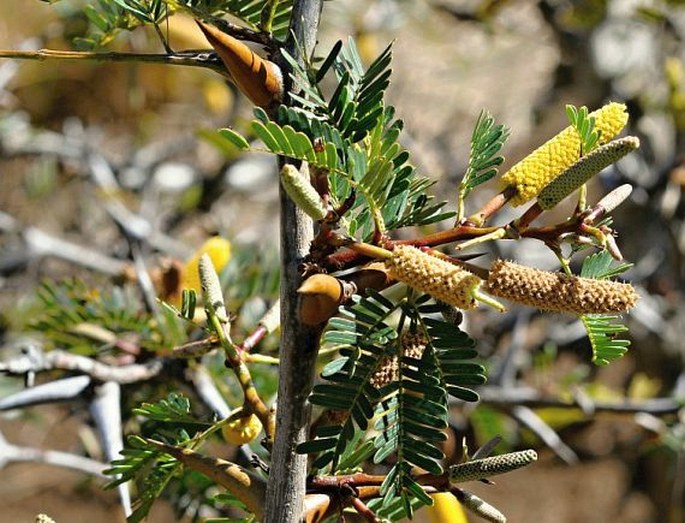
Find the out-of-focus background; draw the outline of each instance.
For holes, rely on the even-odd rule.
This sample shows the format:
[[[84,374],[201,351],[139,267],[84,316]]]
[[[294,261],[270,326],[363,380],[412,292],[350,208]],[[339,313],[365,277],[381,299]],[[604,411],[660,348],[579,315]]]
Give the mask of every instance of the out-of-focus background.
[[[614,213],[620,250],[635,266],[624,275],[638,287],[642,301],[627,319],[632,345],[629,354],[607,367],[593,367],[583,329],[575,319],[523,310],[499,318],[481,311],[468,315],[467,327],[495,371],[508,357],[516,360],[510,379],[556,397],[578,393],[598,402],[649,401],[659,398],[685,398],[684,206],[685,166],[685,10],[680,2],[483,0],[465,1],[338,0],[325,3],[319,47],[322,56],[336,40],[352,34],[368,64],[394,39],[390,100],[405,123],[404,143],[420,171],[436,180],[435,193],[454,207],[456,185],[466,166],[471,130],[483,107],[511,129],[504,170],[566,125],[565,103],[596,108],[609,99],[628,103],[630,133],[640,136],[642,148],[590,184],[590,202],[624,182],[635,186],[631,199]],[[60,239],[116,259],[127,257],[128,247],[110,213],[112,199],[144,222],[150,264],[188,257],[207,237],[218,233],[230,239],[235,251],[259,251],[272,260],[277,239],[277,177],[272,157],[257,155],[240,156],[212,145],[215,129],[222,127],[246,128],[252,106],[218,75],[207,70],[146,64],[81,61],[1,61],[0,66],[0,344],[9,348],[20,336],[40,280],[79,276],[95,288],[110,285],[110,274],[87,269],[60,256]],[[475,484],[471,489],[504,511],[512,522],[537,521],[548,523],[676,523],[685,521],[685,420],[681,411],[664,416],[604,411],[588,417],[577,409],[539,408],[534,411],[560,439],[545,442],[507,407],[485,405],[475,410],[470,421],[455,411],[455,426],[481,445],[493,432],[503,433],[510,448],[531,444],[540,450],[540,463],[498,480],[496,486]],[[50,513],[57,522],[121,521],[116,495],[78,473],[44,465],[4,462],[0,447],[1,522],[31,521],[37,512]],[[0,5],[0,49],[69,49],[89,28],[80,2],[43,3],[36,0],[4,0]],[[10,444],[98,455],[93,433],[81,403],[6,412],[0,418],[0,433]],[[533,241],[505,244],[497,254],[545,269],[555,268],[555,257]],[[191,19],[175,15],[167,28],[173,49],[208,47]],[[153,31],[141,29],[118,36],[106,49],[135,52],[163,52]],[[175,521],[171,508],[160,501],[149,521]],[[0,397],[20,388],[18,381],[0,377]],[[473,196],[473,209],[494,193],[494,184]]]

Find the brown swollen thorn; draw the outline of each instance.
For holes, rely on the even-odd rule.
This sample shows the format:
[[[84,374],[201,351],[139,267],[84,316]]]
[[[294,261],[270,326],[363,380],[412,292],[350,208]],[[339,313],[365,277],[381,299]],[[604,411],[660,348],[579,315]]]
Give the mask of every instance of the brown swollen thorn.
[[[316,274],[306,279],[297,291],[300,295],[299,312],[300,321],[307,325],[317,325],[327,322],[336,312],[340,304],[352,295],[356,289],[354,285],[326,274]]]
[[[283,80],[280,68],[274,63],[259,56],[247,45],[213,26],[197,21],[198,25],[211,45],[220,57],[238,88],[257,106],[267,108],[280,101],[283,94]]]

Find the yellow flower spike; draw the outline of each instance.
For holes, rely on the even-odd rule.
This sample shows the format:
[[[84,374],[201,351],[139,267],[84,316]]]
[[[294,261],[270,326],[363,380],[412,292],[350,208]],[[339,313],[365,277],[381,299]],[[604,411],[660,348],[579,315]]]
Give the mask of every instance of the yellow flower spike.
[[[511,200],[512,206],[519,206],[536,197],[540,191],[565,170],[575,163],[580,156],[581,139],[575,127],[569,126],[515,165],[501,177],[499,184],[501,190],[514,186],[518,192]],[[601,132],[599,144],[605,144],[615,137],[623,128],[627,122],[628,118],[625,105],[620,103],[612,102],[593,112],[589,116],[595,118],[595,129]]]
[[[548,272],[502,260],[496,260],[490,269],[486,290],[494,296],[543,310],[579,314],[596,314],[625,312],[636,304],[638,296],[632,285],[618,282],[571,276],[560,273]]]
[[[262,425],[258,417],[254,413],[247,416],[242,415],[242,408],[238,408],[230,414],[226,421],[221,427],[222,434],[225,441],[234,445],[242,445],[252,441],[262,432]]]
[[[185,264],[182,271],[181,286],[182,289],[193,289],[199,294],[201,291],[201,287],[199,275],[199,263],[203,254],[207,254],[211,260],[216,272],[220,274],[231,258],[231,245],[229,241],[219,236],[208,238],[204,243]]]
[[[425,513],[428,515],[430,523],[468,523],[465,513],[461,505],[454,495],[448,492],[440,492],[435,494],[430,494],[433,501],[433,505],[424,508]]]
[[[390,257],[384,261],[389,276],[413,288],[426,293],[437,299],[462,309],[470,309],[475,308],[477,304],[475,298],[481,279],[469,272],[455,265],[410,246],[399,245],[395,247]]]

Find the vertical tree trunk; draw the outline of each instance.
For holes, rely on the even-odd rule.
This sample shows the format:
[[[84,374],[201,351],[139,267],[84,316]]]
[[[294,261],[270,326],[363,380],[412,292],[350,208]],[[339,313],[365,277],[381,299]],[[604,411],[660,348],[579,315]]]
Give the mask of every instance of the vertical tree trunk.
[[[296,453],[296,446],[307,438],[307,431],[310,413],[307,398],[313,384],[315,363],[321,329],[304,326],[299,322],[297,312],[297,289],[301,283],[298,267],[308,249],[314,233],[312,220],[293,204],[281,187],[280,193],[281,275],[281,326],[279,384],[276,432],[268,484],[264,521],[268,523],[282,523],[299,522],[302,517],[305,488],[307,457]],[[302,64],[304,60],[303,52],[309,58],[314,49],[323,0],[295,0],[293,8],[290,33],[286,46],[287,52]],[[290,89],[289,67],[285,61],[280,61],[287,93]]]

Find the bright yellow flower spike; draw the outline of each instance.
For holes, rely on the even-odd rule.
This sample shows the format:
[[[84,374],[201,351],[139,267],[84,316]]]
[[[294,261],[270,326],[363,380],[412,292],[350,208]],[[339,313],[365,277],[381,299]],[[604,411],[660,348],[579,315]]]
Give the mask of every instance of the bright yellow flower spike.
[[[512,206],[518,206],[536,197],[542,189],[579,159],[581,142],[579,134],[574,127],[570,126],[538,148],[514,166],[500,178],[500,190],[514,186],[517,190],[517,194],[511,200]],[[591,113],[590,116],[595,118],[595,129],[601,131],[599,144],[605,144],[617,135],[627,123],[628,115],[624,104],[612,102]]]
[[[425,512],[428,516],[430,523],[468,523],[465,513],[461,505],[457,500],[455,496],[448,492],[442,492],[431,495],[434,503],[433,506],[424,507]]]
[[[230,259],[231,255],[231,245],[229,241],[218,236],[207,239],[203,244],[186,263],[183,268],[181,286],[182,289],[194,289],[198,295],[201,293],[201,288],[198,270],[200,258],[206,253],[210,258],[218,274],[224,268]]]

